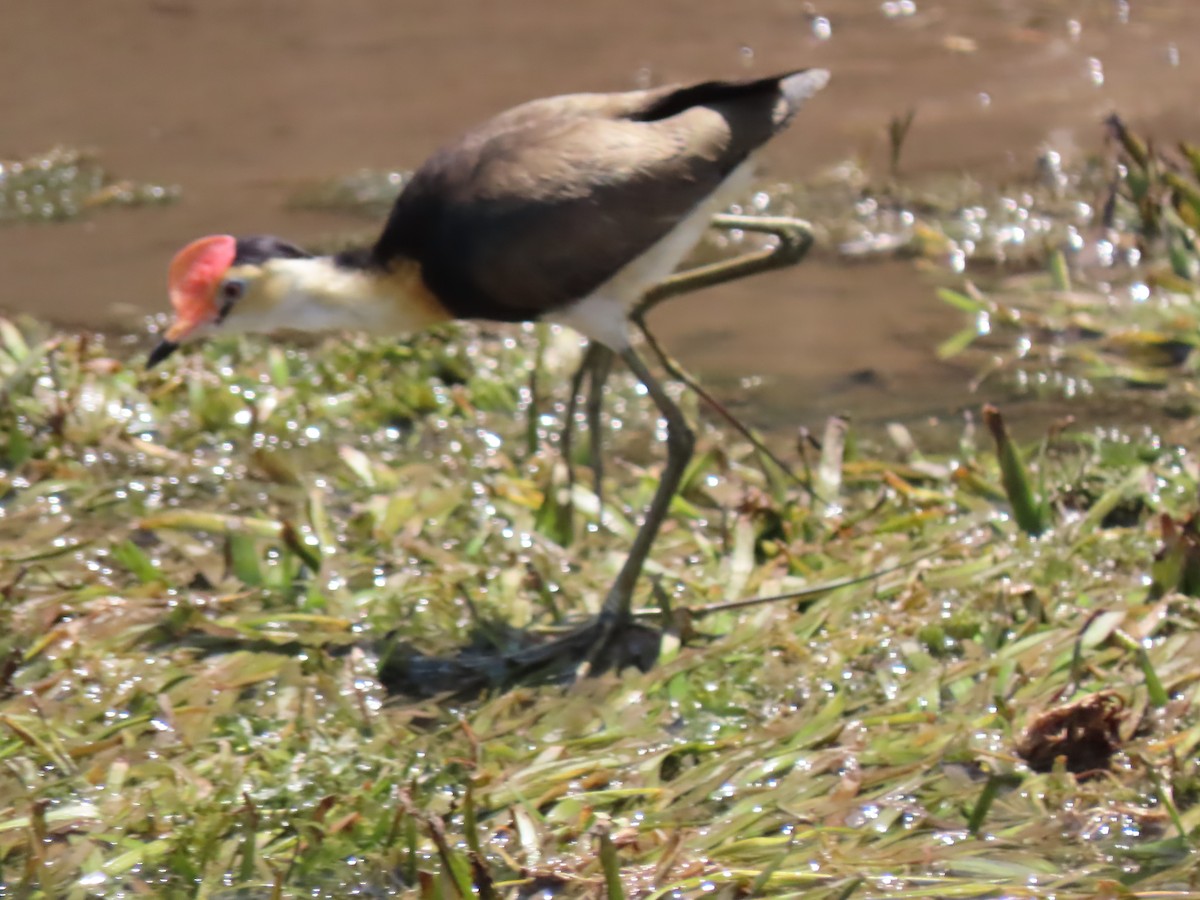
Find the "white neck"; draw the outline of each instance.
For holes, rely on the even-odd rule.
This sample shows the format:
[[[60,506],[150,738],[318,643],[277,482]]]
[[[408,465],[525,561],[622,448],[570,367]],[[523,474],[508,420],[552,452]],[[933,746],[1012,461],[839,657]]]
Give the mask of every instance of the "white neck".
[[[261,280],[262,303],[249,303],[229,317],[228,324],[249,331],[269,331],[284,329],[318,332],[344,330],[359,330],[382,334],[400,334],[418,331],[451,317],[423,285],[418,267],[413,263],[401,263],[389,270],[383,271],[339,265],[330,256],[301,259],[274,259],[264,264]]]

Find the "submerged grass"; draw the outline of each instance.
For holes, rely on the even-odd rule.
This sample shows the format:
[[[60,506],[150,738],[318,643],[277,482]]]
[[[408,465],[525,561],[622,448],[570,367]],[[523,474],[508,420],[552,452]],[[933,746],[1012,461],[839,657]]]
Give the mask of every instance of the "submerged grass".
[[[1018,447],[993,408],[980,431],[968,416],[952,452],[931,452],[896,425],[886,447],[864,443],[844,421],[831,422],[817,448],[791,448],[808,490],[760,469],[754,449],[707,428],[639,595],[646,620],[665,632],[659,665],[564,686],[521,687],[471,700],[388,697],[379,666],[401,644],[429,653],[517,644],[531,631],[554,633],[599,607],[661,465],[646,398],[626,379],[608,392],[608,508],[577,483],[575,528],[563,522],[566,481],[556,444],[576,342],[558,331],[460,329],[427,334],[405,345],[346,338],[302,346],[237,340],[214,343],[151,375],[127,347],[4,320],[0,337],[0,895],[19,897],[739,896],[872,897],[1185,897],[1200,890],[1194,859],[1200,819],[1200,636],[1195,429],[1180,421],[1164,433],[1135,420],[1088,431],[1058,429]],[[1071,364],[1067,324],[1082,315],[1109,341],[1122,319],[1076,259],[1055,261],[1053,244],[1038,265],[1049,274],[1013,323],[1041,322]],[[948,295],[972,315],[1010,308],[1011,282],[998,281]],[[1176,363],[1152,404],[1194,391],[1192,368]],[[1028,351],[1004,357],[1000,372],[1037,372]],[[1188,314],[1190,289],[1159,306]]]

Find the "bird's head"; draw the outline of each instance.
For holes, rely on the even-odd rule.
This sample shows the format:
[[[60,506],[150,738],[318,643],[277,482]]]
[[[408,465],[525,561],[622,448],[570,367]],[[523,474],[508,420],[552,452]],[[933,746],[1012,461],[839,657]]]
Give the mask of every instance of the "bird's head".
[[[311,259],[309,254],[278,238],[263,236],[239,239],[229,235],[211,235],[191,242],[175,255],[168,270],[169,297],[174,311],[174,319],[149,357],[147,365],[153,367],[167,358],[184,342],[220,332],[270,331],[287,325],[287,305],[294,277],[288,270],[287,261]]]

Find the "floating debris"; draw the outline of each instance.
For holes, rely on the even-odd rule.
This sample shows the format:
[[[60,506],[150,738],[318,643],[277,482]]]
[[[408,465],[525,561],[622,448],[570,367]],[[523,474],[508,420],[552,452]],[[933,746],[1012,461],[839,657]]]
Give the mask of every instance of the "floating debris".
[[[1121,746],[1120,731],[1126,713],[1125,702],[1114,691],[1103,691],[1083,698],[1073,703],[1049,709],[1035,716],[1017,746],[1017,751],[1035,772],[1050,772],[1060,759],[1068,772],[1083,776],[1096,777],[1109,768],[1113,756]]]

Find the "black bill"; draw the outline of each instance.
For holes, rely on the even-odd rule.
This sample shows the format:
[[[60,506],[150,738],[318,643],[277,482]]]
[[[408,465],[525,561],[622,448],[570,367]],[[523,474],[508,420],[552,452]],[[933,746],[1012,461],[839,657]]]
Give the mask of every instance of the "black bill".
[[[147,360],[146,368],[151,369],[168,358],[179,348],[181,344],[163,339],[151,352]]]

